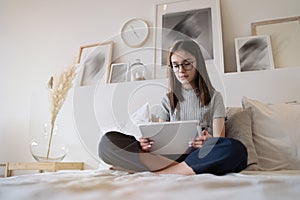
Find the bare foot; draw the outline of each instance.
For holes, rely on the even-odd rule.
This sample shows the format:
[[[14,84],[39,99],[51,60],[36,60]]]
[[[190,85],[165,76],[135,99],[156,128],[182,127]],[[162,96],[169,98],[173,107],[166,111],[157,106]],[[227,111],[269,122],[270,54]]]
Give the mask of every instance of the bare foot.
[[[195,172],[184,162],[180,162],[182,163],[179,163],[175,165],[173,165],[164,169],[156,171],[153,173],[160,174],[173,174],[190,175],[195,175]]]
[[[170,166],[178,164],[179,163],[175,161],[160,155],[159,155],[148,153],[142,152],[144,153],[139,153],[139,158],[142,163],[148,168],[148,170],[152,172],[164,169],[170,167]]]

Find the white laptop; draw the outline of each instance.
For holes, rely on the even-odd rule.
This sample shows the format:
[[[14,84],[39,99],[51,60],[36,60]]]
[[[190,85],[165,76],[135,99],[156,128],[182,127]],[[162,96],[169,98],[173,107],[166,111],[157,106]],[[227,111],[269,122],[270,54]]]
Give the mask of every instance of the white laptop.
[[[157,154],[182,154],[186,153],[190,148],[189,143],[194,140],[198,133],[198,127],[199,121],[195,120],[185,121],[166,122],[160,123],[154,122],[138,124],[140,130],[143,137],[148,138],[154,142],[151,148],[150,152]]]

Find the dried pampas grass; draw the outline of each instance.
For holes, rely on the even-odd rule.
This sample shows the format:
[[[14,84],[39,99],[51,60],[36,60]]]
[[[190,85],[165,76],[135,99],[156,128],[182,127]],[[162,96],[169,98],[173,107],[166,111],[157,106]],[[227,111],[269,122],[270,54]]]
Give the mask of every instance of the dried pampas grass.
[[[48,144],[47,159],[49,158],[52,139],[55,122],[57,118],[58,114],[62,107],[67,97],[67,95],[73,84],[73,79],[75,78],[76,74],[76,65],[75,63],[70,67],[68,68],[56,77],[51,76],[51,77],[48,83],[48,87],[50,92],[50,101],[51,121],[51,126],[49,143]]]

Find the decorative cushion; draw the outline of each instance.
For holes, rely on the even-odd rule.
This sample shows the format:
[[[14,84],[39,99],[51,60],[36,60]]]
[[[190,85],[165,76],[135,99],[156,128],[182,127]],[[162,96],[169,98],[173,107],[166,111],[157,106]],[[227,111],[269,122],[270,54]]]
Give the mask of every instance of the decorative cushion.
[[[231,108],[227,108],[227,119],[225,122],[225,129],[226,137],[228,137],[236,139],[240,141],[246,146],[248,153],[248,165],[247,170],[257,170],[257,166],[258,162],[257,154],[255,149],[252,137],[251,118],[251,111],[250,109],[246,109],[230,107]]]
[[[151,121],[150,114],[150,107],[148,102],[147,101],[144,105],[139,108],[132,114],[131,114],[130,118],[132,121],[132,122],[136,124],[145,122],[149,122]]]
[[[256,100],[249,99],[245,96],[242,100],[243,108],[246,109],[250,108],[252,112],[252,119],[251,117],[252,124],[253,140],[258,158],[258,170],[277,170],[296,169],[300,169],[300,105],[286,104],[266,104]]]

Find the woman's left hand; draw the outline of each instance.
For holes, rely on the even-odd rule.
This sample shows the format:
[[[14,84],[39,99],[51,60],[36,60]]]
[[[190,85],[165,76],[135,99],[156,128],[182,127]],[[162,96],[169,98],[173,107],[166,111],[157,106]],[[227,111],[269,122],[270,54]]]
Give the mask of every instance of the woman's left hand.
[[[198,149],[196,148],[201,148],[207,139],[211,138],[212,137],[208,132],[207,130],[203,130],[202,132],[202,136],[197,136],[194,141],[192,141],[191,145],[192,147]]]

